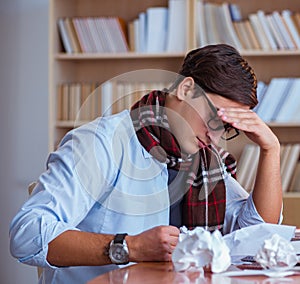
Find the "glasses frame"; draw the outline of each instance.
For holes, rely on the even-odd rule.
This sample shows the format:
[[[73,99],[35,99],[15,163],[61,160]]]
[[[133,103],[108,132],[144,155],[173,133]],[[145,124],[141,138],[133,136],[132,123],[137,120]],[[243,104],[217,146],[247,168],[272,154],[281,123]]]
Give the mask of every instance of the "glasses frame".
[[[224,123],[221,125],[217,127],[213,127],[211,122],[217,118],[219,118],[217,114],[218,108],[216,108],[207,96],[205,92],[204,91],[200,94],[204,96],[209,106],[213,113],[213,117],[208,120],[207,123],[208,126],[210,130],[215,131],[224,130],[224,132],[221,137],[222,140],[228,141],[233,139],[237,137],[240,133],[240,131],[228,123]],[[234,130],[235,132],[232,136],[228,137],[225,137],[224,134],[229,132],[230,130]]]

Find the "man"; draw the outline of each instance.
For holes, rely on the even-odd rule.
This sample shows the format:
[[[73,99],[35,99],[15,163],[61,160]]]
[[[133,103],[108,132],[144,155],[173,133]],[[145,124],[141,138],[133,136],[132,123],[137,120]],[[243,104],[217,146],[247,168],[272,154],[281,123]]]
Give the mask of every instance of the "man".
[[[58,150],[49,156],[46,172],[41,175],[31,197],[24,205],[12,222],[10,232],[12,254],[22,262],[44,267],[43,281],[47,283],[82,283],[104,272],[117,268],[117,264],[144,261],[170,261],[172,252],[177,244],[180,226],[194,227],[201,226],[211,231],[218,229],[225,234],[240,228],[263,222],[279,223],[281,219],[282,196],[280,176],[280,146],[278,140],[269,128],[251,109],[257,104],[256,93],[256,78],[252,69],[234,48],[222,44],[195,49],[186,55],[177,80],[168,90],[155,90],[146,95],[132,107],[131,111],[125,111],[113,116],[100,118],[68,133],[63,139]],[[217,147],[219,140],[232,138],[242,131],[260,147],[260,158],[254,190],[249,196],[235,180],[235,165],[230,154]],[[265,206],[266,202],[273,206]]]

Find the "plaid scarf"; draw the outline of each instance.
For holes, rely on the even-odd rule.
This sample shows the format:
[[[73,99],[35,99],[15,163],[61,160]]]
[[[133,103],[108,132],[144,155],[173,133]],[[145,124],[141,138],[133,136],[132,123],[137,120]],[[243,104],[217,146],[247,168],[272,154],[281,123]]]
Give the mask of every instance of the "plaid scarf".
[[[224,181],[224,171],[227,170],[235,177],[236,171],[236,162],[230,154],[221,148],[211,145],[201,149],[196,154],[190,155],[186,160],[182,159],[179,145],[175,138],[171,132],[164,106],[167,93],[163,91],[152,91],[132,106],[131,111],[131,116],[138,139],[144,148],[159,161],[167,164],[168,169],[174,169],[183,174],[182,182],[178,186],[182,188],[176,189],[183,196],[182,205],[182,224],[191,229],[197,226],[201,226],[210,231],[217,229],[221,230],[224,222],[226,199],[226,193]]]

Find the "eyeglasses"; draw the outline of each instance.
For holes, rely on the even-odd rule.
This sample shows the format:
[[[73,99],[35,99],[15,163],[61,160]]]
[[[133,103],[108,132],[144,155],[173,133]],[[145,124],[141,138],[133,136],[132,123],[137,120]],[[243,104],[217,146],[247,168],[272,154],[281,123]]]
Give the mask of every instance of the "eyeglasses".
[[[212,112],[212,116],[207,122],[209,129],[213,131],[217,131],[224,130],[224,131],[221,137],[222,139],[227,141],[236,138],[240,133],[238,129],[234,128],[231,124],[227,123],[223,123],[222,121],[217,114],[218,108],[216,108],[204,92],[200,92],[205,98]]]

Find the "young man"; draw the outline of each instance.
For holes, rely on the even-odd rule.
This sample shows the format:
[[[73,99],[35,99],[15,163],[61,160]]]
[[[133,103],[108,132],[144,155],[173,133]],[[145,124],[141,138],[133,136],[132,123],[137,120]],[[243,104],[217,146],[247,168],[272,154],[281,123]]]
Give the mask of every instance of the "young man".
[[[134,105],[130,111],[125,111],[110,117],[102,117],[67,134],[56,151],[49,156],[46,172],[41,175],[32,195],[12,221],[10,231],[12,255],[27,264],[44,267],[43,280],[47,283],[83,283],[96,276],[128,262],[153,261],[170,261],[172,252],[176,246],[180,227],[184,225],[190,228],[202,226],[209,230],[219,229],[225,234],[240,228],[263,222],[279,223],[281,219],[282,195],[280,176],[280,145],[276,137],[269,128],[251,109],[257,104],[256,91],[256,78],[252,69],[234,48],[223,44],[196,49],[187,54],[177,79],[169,90],[150,92]],[[217,146],[218,140],[235,137],[241,130],[260,147],[260,158],[254,190],[249,196],[235,180],[235,165],[232,156]]]

